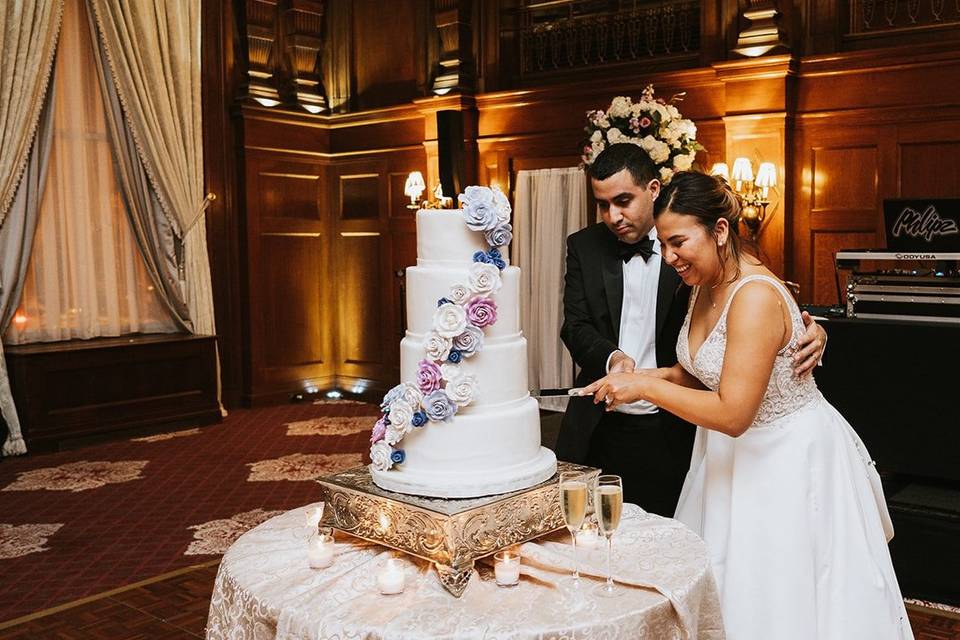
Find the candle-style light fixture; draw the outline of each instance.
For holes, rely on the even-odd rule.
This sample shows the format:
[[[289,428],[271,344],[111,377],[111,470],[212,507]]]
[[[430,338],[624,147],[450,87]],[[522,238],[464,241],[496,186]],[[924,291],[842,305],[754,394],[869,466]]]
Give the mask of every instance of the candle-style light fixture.
[[[415,209],[419,208],[418,201],[426,186],[422,173],[419,171],[411,171],[407,177],[404,188],[404,195],[410,197],[411,201],[406,208]]]
[[[777,185],[777,169],[775,164],[771,162],[761,162],[755,176],[752,164],[746,157],[738,157],[734,162],[732,172],[724,162],[714,164],[711,170],[711,175],[722,176],[731,185],[741,203],[741,219],[755,241],[758,236],[765,220],[769,199],[769,190]]]

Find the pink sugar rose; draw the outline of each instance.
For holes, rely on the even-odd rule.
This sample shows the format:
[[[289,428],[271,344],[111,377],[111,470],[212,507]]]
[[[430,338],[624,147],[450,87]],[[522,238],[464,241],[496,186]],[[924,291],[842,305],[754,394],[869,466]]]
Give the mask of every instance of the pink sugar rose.
[[[375,424],[373,428],[370,440],[371,444],[374,444],[382,440],[385,436],[387,426],[386,425],[383,415]]]
[[[481,328],[487,326],[493,325],[497,319],[497,305],[492,299],[485,297],[478,297],[469,301],[466,306],[466,314],[468,322],[473,325]]]
[[[442,377],[440,367],[428,360],[424,359],[419,362],[416,376],[417,386],[423,394],[428,394],[435,390],[440,388]]]

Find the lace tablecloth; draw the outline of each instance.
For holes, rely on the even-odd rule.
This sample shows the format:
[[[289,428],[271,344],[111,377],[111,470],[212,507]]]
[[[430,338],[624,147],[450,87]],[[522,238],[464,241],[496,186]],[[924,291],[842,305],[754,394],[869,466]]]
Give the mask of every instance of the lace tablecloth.
[[[335,563],[325,570],[308,567],[306,511],[312,504],[276,516],[241,536],[222,558],[211,602],[206,634],[207,640],[321,639],[527,639],[673,639],[722,640],[724,636],[718,595],[702,540],[677,521],[654,516],[629,503],[624,509],[621,527],[614,537],[613,574],[624,594],[615,598],[599,598],[593,591],[605,575],[606,559],[604,542],[592,550],[580,548],[582,587],[575,589],[568,575],[572,568],[569,535],[558,533],[521,546],[521,582],[514,588],[497,587],[491,565],[482,560],[463,595],[458,600],[444,589],[430,564],[404,555],[406,587],[402,595],[380,596],[375,577],[386,558],[397,555],[392,550],[338,533]]]

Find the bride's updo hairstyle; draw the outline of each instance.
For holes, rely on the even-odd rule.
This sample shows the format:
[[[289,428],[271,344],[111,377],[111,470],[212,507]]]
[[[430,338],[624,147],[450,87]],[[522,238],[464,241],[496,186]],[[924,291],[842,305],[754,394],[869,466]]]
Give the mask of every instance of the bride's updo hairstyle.
[[[694,216],[711,237],[717,238],[715,227],[717,221],[722,218],[727,220],[729,224],[728,240],[723,247],[717,245],[717,255],[722,265],[725,261],[727,256],[732,257],[736,266],[735,279],[740,275],[740,258],[745,253],[758,258],[757,244],[750,239],[741,237],[738,232],[738,224],[740,220],[740,204],[738,198],[723,178],[694,171],[677,172],[669,184],[663,187],[654,203],[653,215],[655,219],[668,210],[676,214]]]

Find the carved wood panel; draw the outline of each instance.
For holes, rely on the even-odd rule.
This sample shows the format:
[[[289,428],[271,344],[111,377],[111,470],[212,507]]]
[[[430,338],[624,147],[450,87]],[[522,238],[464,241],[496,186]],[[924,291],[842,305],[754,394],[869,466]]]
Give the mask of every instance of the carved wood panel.
[[[331,280],[323,277],[329,265],[329,217],[323,204],[327,199],[327,170],[323,161],[288,154],[247,149],[247,243],[248,303],[246,314],[250,338],[249,358],[250,378],[244,396],[252,403],[284,398],[313,382],[325,381],[335,373],[332,356],[332,331],[327,286]]]

